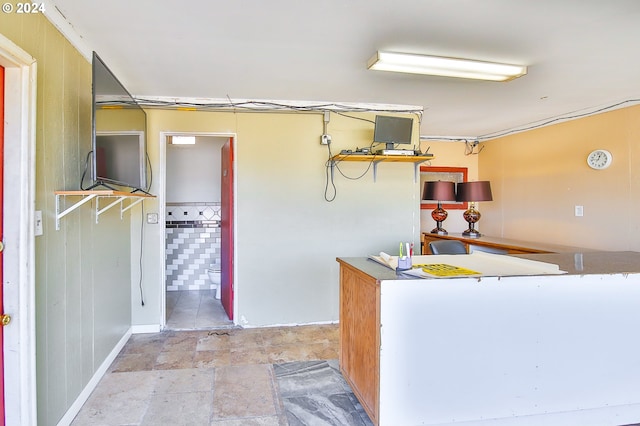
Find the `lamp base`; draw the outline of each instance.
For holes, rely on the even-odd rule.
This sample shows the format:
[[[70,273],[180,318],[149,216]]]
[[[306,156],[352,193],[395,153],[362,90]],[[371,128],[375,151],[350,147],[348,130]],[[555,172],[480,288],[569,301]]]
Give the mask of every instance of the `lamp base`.
[[[445,229],[441,228],[435,228],[429,232],[432,234],[443,235],[448,235],[448,233]]]
[[[478,238],[482,236],[482,234],[476,230],[470,228],[463,232],[462,235],[469,238]]]
[[[469,228],[461,234],[464,236],[470,238],[477,238],[481,236],[480,232],[475,229],[475,223],[479,221],[481,217],[480,212],[475,209],[475,203],[471,202],[468,209],[463,214],[464,219],[469,223]]]
[[[436,227],[431,232],[432,234],[443,235],[448,235],[448,233],[442,226],[442,222],[447,218],[448,214],[441,206],[441,202],[439,200],[438,203],[437,208],[433,210],[431,214],[432,218],[436,221]]]

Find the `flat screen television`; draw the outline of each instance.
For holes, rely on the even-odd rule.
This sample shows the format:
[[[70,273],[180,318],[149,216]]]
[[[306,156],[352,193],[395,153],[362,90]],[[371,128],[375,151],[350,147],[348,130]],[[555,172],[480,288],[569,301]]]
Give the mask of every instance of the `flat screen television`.
[[[394,149],[395,144],[411,144],[412,140],[413,118],[390,116],[376,115],[375,119],[374,138],[373,143],[386,143],[386,149]]]
[[[146,118],[145,112],[95,52],[93,52],[92,65],[92,153],[92,174],[93,184],[90,189],[101,186],[115,190],[110,184],[131,188],[135,191],[147,191]]]

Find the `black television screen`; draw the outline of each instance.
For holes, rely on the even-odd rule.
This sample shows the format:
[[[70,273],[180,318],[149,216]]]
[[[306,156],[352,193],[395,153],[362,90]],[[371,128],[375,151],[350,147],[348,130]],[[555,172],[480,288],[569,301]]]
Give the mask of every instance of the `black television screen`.
[[[375,118],[374,138],[373,143],[385,143],[387,149],[393,149],[394,144],[411,144],[412,140],[413,118],[377,115]]]
[[[144,151],[144,132],[137,132],[103,133],[97,132],[95,139],[95,145],[94,156],[96,160],[96,181],[100,182],[103,181],[139,189],[145,189],[145,169],[139,165],[144,162],[146,155]]]
[[[109,183],[145,191],[147,186],[146,159],[146,114],[143,110],[95,52],[93,52],[92,69],[93,80],[92,85],[93,111],[92,118],[92,143],[93,157],[92,178],[94,182],[92,187],[103,186],[110,188]]]

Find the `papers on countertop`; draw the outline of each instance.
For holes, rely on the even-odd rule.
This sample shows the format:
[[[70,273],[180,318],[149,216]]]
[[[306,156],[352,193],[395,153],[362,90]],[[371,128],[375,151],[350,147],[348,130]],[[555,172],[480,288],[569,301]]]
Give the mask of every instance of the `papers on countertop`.
[[[565,274],[567,272],[560,270],[559,265],[514,257],[506,255],[475,251],[470,254],[452,255],[429,255],[412,257],[412,269],[403,271],[401,273],[421,278],[440,278],[463,277],[498,276],[547,275]],[[396,270],[398,263],[398,256],[391,256],[382,252],[378,256],[372,255],[369,258],[391,269]]]

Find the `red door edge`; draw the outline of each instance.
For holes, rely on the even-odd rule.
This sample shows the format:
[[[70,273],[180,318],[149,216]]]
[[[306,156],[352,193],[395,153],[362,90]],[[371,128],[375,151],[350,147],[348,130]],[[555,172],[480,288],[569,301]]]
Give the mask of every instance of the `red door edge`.
[[[233,261],[234,245],[234,213],[233,209],[234,203],[234,146],[234,138],[231,136],[221,149],[221,258],[221,303],[231,321],[234,317],[234,265]]]

